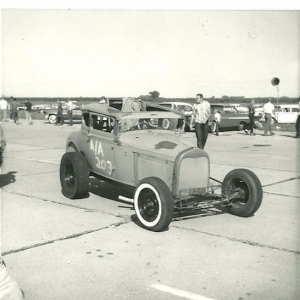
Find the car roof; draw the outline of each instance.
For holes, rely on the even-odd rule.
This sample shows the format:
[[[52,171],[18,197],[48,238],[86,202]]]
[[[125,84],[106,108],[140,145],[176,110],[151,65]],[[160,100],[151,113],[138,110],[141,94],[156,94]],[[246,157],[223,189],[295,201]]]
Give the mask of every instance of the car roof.
[[[276,107],[280,107],[285,108],[283,107],[288,108],[297,108],[300,106],[296,104],[277,104],[279,105],[275,104],[274,106]]]

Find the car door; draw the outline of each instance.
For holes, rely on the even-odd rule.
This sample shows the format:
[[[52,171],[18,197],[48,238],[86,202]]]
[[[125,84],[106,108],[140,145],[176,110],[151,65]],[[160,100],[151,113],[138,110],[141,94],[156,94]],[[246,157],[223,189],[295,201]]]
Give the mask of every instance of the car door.
[[[230,128],[231,127],[235,127],[239,126],[240,122],[243,121],[247,123],[248,121],[249,123],[249,118],[247,114],[239,113],[236,108],[232,107],[226,107],[224,110],[224,114],[222,119],[221,126],[224,127]]]
[[[227,110],[224,110],[224,107],[221,105],[214,105],[212,106],[211,107],[211,113],[210,120],[213,121],[214,121],[214,114],[216,109],[220,114],[221,116],[221,125],[219,125],[223,128],[228,127],[230,123],[230,116]]]
[[[232,126],[232,121],[231,108],[223,108],[222,106],[221,117],[221,127],[224,128],[228,128]]]
[[[91,170],[96,173],[103,176],[110,178],[114,176],[115,166],[115,158],[114,154],[115,140],[115,136],[112,130],[112,126],[113,120],[107,116],[97,113],[90,112],[89,117],[89,126],[88,133],[87,142],[83,151],[85,155]]]
[[[114,147],[115,167],[115,171],[113,175],[113,177],[116,181],[129,185],[133,186],[135,182],[134,179],[134,159],[133,148],[133,146],[122,142],[120,143],[116,143]]]
[[[82,113],[81,109],[77,109],[77,108],[73,110],[73,120],[81,120],[81,117]]]

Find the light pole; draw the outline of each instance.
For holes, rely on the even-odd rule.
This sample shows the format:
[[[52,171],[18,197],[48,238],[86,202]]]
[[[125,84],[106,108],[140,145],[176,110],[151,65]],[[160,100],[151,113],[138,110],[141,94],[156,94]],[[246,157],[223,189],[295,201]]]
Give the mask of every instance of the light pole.
[[[276,77],[274,77],[273,79],[272,77],[271,83],[272,85],[277,87],[277,112],[279,108],[279,102],[278,104],[279,100],[279,87],[280,79]]]

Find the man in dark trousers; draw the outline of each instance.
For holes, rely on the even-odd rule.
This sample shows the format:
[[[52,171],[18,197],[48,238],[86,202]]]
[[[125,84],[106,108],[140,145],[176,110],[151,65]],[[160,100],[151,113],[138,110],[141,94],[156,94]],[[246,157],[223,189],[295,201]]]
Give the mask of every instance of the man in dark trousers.
[[[15,125],[19,124],[18,123],[18,105],[15,98],[13,98],[13,100],[11,104],[11,108],[12,118],[14,122]]]
[[[69,121],[69,125],[67,126],[72,126],[73,124],[73,112],[74,106],[73,102],[69,99],[69,101],[67,103],[67,109]]]
[[[57,112],[56,121],[55,125],[59,125],[59,126],[63,125],[64,120],[63,119],[63,112],[62,103],[60,99],[58,101],[58,105]]]
[[[249,112],[250,128],[250,135],[255,135],[254,131],[255,123],[255,108],[254,103],[255,105],[255,99],[252,99],[248,108],[249,108]],[[249,134],[248,130],[246,128],[245,130],[246,134]]]
[[[31,102],[27,100],[25,103],[26,109],[26,119],[28,124],[32,124],[32,119],[31,115],[32,111],[32,104]]]
[[[211,112],[210,105],[208,101],[204,101],[203,96],[202,94],[197,94],[196,97],[196,104],[194,104],[194,113],[192,116],[191,121],[191,125],[193,121],[195,118],[195,130],[197,141],[197,147],[201,149],[204,149],[208,135],[208,119],[210,116]]]

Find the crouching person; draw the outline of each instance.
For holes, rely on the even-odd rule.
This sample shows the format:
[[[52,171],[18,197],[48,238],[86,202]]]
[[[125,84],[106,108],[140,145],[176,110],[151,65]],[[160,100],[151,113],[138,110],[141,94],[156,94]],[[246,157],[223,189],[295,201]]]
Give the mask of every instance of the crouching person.
[[[23,291],[20,289],[17,283],[9,274],[6,268],[4,261],[0,257],[0,300],[21,300],[25,299]]]

